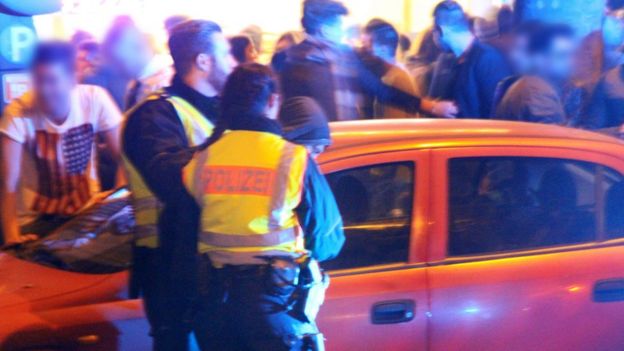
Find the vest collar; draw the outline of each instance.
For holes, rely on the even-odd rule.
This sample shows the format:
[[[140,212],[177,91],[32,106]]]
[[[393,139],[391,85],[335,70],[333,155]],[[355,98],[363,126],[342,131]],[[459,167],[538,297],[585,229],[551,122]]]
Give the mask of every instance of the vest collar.
[[[166,88],[167,94],[178,96],[191,104],[215,125],[219,115],[219,97],[208,97],[198,92],[183,82],[181,78],[176,75],[173,79],[170,87]]]
[[[281,127],[278,122],[267,118],[261,115],[244,115],[242,116],[238,116],[234,119],[230,120],[230,124],[228,129],[233,130],[239,130],[259,132],[268,133],[276,135],[281,137],[283,135]]]

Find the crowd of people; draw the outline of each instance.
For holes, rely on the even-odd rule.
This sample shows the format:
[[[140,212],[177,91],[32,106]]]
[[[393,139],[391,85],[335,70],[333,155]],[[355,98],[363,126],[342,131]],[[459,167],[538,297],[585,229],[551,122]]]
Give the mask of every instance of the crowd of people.
[[[520,20],[511,7],[500,8],[495,31],[484,30],[484,21],[470,16],[455,0],[440,1],[433,13],[433,26],[423,36],[411,56],[412,41],[384,19],[373,19],[346,38],[343,22],[350,10],[338,0],[305,0],[303,5],[302,30],[283,34],[276,42],[269,65],[258,64],[263,49],[262,31],[254,25],[227,39],[217,23],[180,16],[169,17],[165,24],[169,37],[167,54],[128,16],[116,18],[101,43],[85,32],[77,32],[70,42],[55,41],[39,43],[31,67],[34,89],[6,107],[0,122],[1,145],[0,236],[5,244],[18,245],[55,230],[97,199],[101,190],[128,184],[133,192],[137,229],[135,264],[137,291],[141,292],[158,349],[181,349],[190,329],[183,318],[186,298],[192,301],[195,290],[186,284],[189,273],[197,271],[193,254],[200,240],[200,251],[219,266],[259,264],[256,260],[229,249],[230,241],[219,251],[214,241],[203,246],[197,232],[199,217],[207,233],[224,228],[254,229],[281,239],[294,223],[303,228],[307,248],[315,259],[323,260],[338,255],[344,239],[334,198],[313,160],[332,143],[328,122],[381,118],[475,118],[547,123],[589,129],[620,127],[624,121],[624,11],[624,2],[610,1],[601,30],[581,40],[570,25]],[[257,149],[222,153],[223,172],[238,172],[239,167],[265,161],[264,170],[279,162],[281,168],[275,171],[289,187],[281,192],[268,188],[268,179],[254,167],[257,184],[267,185],[252,195],[276,196],[266,204],[291,215],[279,218],[262,230],[257,222],[241,227],[244,215],[227,222],[197,207],[196,200],[204,195],[189,194],[185,166],[204,163],[210,172],[217,157],[206,150],[225,150],[240,142],[252,145],[264,140]],[[267,327],[287,329],[292,333],[320,334],[313,323],[300,323],[283,314]],[[218,336],[214,330],[229,329],[209,318],[202,330],[207,345],[241,340],[226,332]],[[249,212],[256,204],[241,187],[233,204],[211,194],[204,201],[218,207],[249,201]],[[281,243],[275,250],[293,255],[294,243]],[[583,65],[578,56],[587,56],[589,51],[596,58]],[[267,346],[283,343],[282,336],[265,341]],[[211,309],[234,308],[215,300]],[[239,303],[258,307],[244,297]],[[222,213],[228,218],[239,205]],[[216,284],[234,284],[230,279]]]

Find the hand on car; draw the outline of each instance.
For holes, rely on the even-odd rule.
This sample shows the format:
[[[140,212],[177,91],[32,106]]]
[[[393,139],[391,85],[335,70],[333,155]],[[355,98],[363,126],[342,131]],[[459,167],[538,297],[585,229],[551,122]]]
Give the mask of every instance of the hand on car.
[[[448,101],[442,101],[426,99],[421,100],[421,109],[430,114],[434,116],[446,118],[455,118],[458,112],[458,109],[454,102]]]
[[[459,111],[455,103],[450,101],[434,101],[433,107],[431,112],[436,116],[447,118],[455,118]]]
[[[23,234],[25,235],[21,235],[14,238],[8,238],[4,246],[7,247],[15,246],[29,242],[33,241],[38,239],[38,235],[34,234]]]

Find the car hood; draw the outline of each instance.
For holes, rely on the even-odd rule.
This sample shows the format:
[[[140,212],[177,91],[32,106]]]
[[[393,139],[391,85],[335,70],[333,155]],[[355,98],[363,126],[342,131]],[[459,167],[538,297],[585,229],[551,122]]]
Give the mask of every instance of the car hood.
[[[106,279],[107,275],[90,275],[67,272],[22,260],[5,253],[0,253],[0,309],[13,308],[35,310],[44,306],[51,307],[50,302],[56,298],[58,307],[68,304],[62,302],[64,295],[81,290],[99,283]]]

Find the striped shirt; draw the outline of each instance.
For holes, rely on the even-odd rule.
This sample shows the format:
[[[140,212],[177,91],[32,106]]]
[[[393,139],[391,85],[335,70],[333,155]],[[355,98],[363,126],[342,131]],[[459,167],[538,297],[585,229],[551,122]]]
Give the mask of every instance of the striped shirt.
[[[66,120],[61,124],[56,124],[51,121],[36,108],[32,94],[29,93],[7,106],[0,122],[0,133],[24,146],[20,183],[18,213],[21,223],[26,223],[41,214],[52,215],[69,216],[74,214],[86,205],[95,193],[99,191],[99,181],[95,161],[96,148],[95,135],[99,132],[110,130],[118,126],[121,121],[121,114],[108,94],[99,87],[82,85],[76,87],[71,96],[71,110]]]

